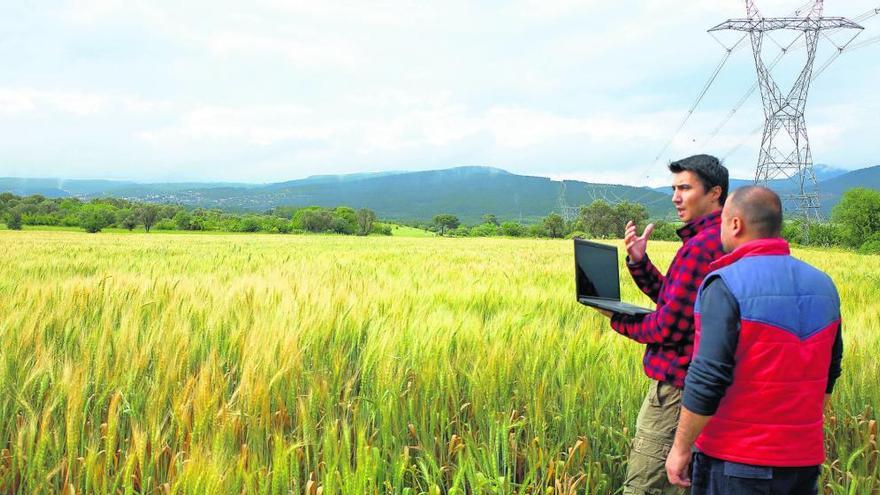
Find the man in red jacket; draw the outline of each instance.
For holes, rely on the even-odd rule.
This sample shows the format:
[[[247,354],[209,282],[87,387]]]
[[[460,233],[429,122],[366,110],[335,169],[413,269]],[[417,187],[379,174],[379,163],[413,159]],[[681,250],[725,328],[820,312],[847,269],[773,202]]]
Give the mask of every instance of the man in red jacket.
[[[696,155],[671,163],[668,169],[673,173],[672,200],[679,217],[686,224],[677,231],[683,242],[664,277],[646,255],[646,247],[653,225],[648,225],[642,235],[638,236],[631,222],[626,226],[625,239],[628,254],[627,265],[635,282],[656,304],[656,310],[646,315],[631,316],[600,311],[611,318],[611,326],[615,331],[646,346],[643,360],[644,372],[652,380],[637,419],[635,435],[628,461],[623,495],[662,494],[680,493],[678,489],[668,483],[664,467],[665,458],[672,444],[679,414],[681,393],[693,348],[694,326],[694,305],[699,285],[709,272],[709,264],[722,255],[720,236],[720,212],[728,192],[728,172],[714,156]]]
[[[721,236],[726,255],[711,265],[713,269],[701,286],[695,311],[696,327],[695,354],[686,379],[680,419],[673,447],[665,464],[670,483],[683,487],[692,486],[693,494],[816,494],[819,467],[824,460],[823,431],[823,409],[841,369],[842,342],[839,297],[833,282],[826,274],[790,256],[788,243],[779,237],[782,224],[782,204],[775,193],[757,185],[735,190],[723,208]],[[694,446],[692,474],[687,474]]]

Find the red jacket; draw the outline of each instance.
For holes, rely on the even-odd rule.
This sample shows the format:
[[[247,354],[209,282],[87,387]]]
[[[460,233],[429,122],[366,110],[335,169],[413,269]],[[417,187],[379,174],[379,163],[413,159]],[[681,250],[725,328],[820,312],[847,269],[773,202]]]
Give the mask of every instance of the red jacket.
[[[840,322],[839,298],[834,284],[826,274],[790,256],[788,245],[783,239],[763,239],[746,244],[712,264],[714,271],[706,277],[704,285],[716,277],[721,278],[738,304],[740,321],[740,335],[735,351],[733,379],[717,409],[696,442],[697,449],[715,458],[754,465],[789,467],[818,465],[824,461],[823,434],[823,405],[832,353]],[[696,307],[696,327],[695,346],[697,355],[702,331],[721,331],[713,328],[702,329],[699,298]]]

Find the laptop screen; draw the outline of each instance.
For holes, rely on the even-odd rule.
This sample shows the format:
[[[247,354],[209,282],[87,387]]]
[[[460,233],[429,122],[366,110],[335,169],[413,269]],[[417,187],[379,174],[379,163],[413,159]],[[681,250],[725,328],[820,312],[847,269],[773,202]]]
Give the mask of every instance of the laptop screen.
[[[585,297],[593,297],[605,299],[620,300],[620,291],[617,252],[617,247],[576,239],[575,240],[576,288],[578,298]]]

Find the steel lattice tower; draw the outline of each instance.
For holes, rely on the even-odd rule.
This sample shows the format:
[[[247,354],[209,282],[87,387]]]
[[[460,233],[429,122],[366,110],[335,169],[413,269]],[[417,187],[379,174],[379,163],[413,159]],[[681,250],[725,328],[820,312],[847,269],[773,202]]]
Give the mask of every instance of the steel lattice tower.
[[[578,207],[568,206],[567,204],[566,187],[565,180],[562,180],[558,197],[557,204],[560,214],[567,223],[576,219],[580,210]]]
[[[864,29],[857,24],[843,17],[823,17],[823,0],[816,0],[807,17],[784,17],[766,18],[761,16],[753,0],[746,0],[747,18],[731,19],[714,27],[708,31],[734,30],[747,33],[751,42],[764,109],[765,123],[755,178],[755,184],[767,185],[773,179],[787,179],[795,183],[794,192],[781,194],[786,210],[793,210],[808,221],[819,219],[819,197],[804,115],[816,52],[821,31],[831,29]],[[765,33],[778,30],[794,30],[803,32],[807,51],[806,62],[789,92],[784,93],[774,80],[762,57],[762,47]]]

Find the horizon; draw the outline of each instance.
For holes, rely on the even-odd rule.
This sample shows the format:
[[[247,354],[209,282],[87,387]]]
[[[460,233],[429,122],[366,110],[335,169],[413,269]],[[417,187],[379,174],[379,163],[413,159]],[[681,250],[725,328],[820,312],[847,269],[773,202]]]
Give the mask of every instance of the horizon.
[[[91,177],[30,177],[0,176],[0,180],[18,180],[25,181],[30,180],[63,181],[100,181],[132,183],[140,185],[163,184],[180,184],[184,183],[236,185],[236,184],[252,186],[270,185],[288,182],[292,182],[323,177],[346,177],[362,175],[371,178],[386,175],[395,175],[428,172],[439,172],[465,168],[480,169],[490,169],[509,174],[520,176],[546,178],[553,182],[573,181],[601,185],[616,185],[654,189],[661,186],[640,185],[606,182],[600,182],[586,178],[577,178],[557,177],[526,173],[519,173],[493,166],[471,165],[462,165],[435,169],[362,171],[342,174],[316,174],[271,182],[225,181],[193,180],[167,181],[149,181],[121,178]],[[847,169],[826,164],[814,164],[815,169],[835,170],[847,173],[880,166],[879,162],[878,164],[852,169]],[[731,180],[751,180],[751,177],[730,177]]]

